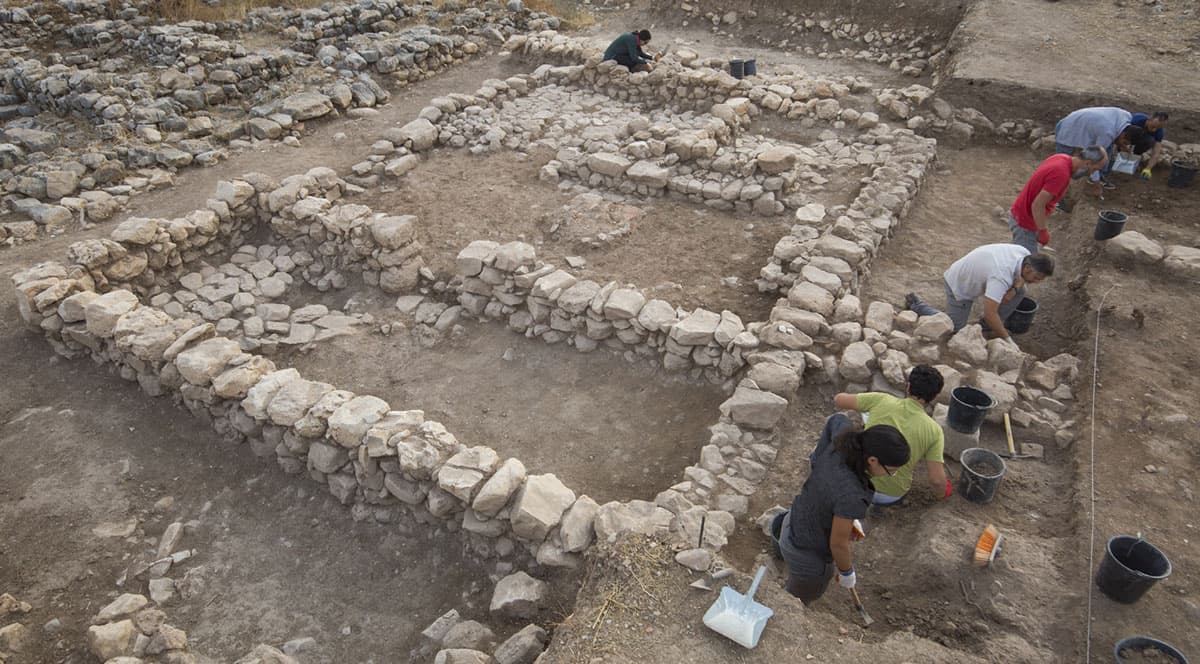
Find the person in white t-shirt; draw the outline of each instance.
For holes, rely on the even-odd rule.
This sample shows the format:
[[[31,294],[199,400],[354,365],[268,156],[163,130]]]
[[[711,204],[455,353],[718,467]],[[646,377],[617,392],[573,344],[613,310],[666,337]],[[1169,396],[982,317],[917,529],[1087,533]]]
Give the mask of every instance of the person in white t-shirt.
[[[1027,249],[1015,244],[999,243],[980,246],[952,264],[944,274],[946,309],[956,332],[965,326],[975,301],[983,298],[983,319],[993,337],[1005,339],[1016,345],[1003,323],[1022,299],[1025,285],[1040,282],[1054,273],[1054,259],[1045,253],[1031,255]],[[913,292],[906,296],[906,307],[921,316],[941,313],[937,309],[925,303]]]

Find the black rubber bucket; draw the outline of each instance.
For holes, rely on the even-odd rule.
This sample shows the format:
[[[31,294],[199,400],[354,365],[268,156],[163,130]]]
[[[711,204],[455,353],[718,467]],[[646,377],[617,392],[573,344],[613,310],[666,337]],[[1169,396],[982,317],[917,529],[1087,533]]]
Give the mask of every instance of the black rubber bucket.
[[[772,548],[772,552],[776,559],[783,559],[780,547],[780,540],[782,532],[782,528],[783,522],[788,512],[782,512],[774,517],[770,525]]]
[[[756,63],[756,59],[753,58],[744,60],[744,76],[755,76],[757,73]]]
[[[1096,584],[1103,593],[1119,603],[1132,604],[1138,601],[1154,584],[1170,575],[1171,565],[1168,559],[1158,548],[1141,538],[1128,536],[1115,536],[1108,541],[1105,557],[1095,575]]]
[[[1178,188],[1185,188],[1190,186],[1196,175],[1198,167],[1175,160],[1172,164],[1167,183],[1169,187]]]
[[[1154,661],[1164,664],[1188,664],[1187,658],[1177,649],[1171,645],[1159,640],[1142,636],[1135,636],[1122,639],[1114,645],[1114,658],[1117,664],[1132,664],[1132,659],[1135,655],[1149,652],[1158,657]],[[1136,660],[1138,662],[1149,661],[1144,657]]]
[[[1037,301],[1030,297],[1026,296],[1020,302],[1004,323],[1007,330],[1013,334],[1022,334],[1028,332],[1032,325],[1033,319],[1038,307]]]
[[[981,448],[968,448],[961,453],[962,472],[959,477],[959,493],[968,500],[980,504],[985,504],[992,501],[1006,472],[1006,465],[1002,458],[992,451]]]
[[[966,434],[972,434],[978,431],[988,412],[993,406],[995,402],[987,393],[974,387],[961,386],[954,389],[951,393],[951,401],[947,417],[947,424],[956,431]]]
[[[744,78],[745,72],[745,62],[740,59],[734,59],[729,62],[731,75],[736,79],[740,79]]]
[[[1127,218],[1126,214],[1113,210],[1103,210],[1099,212],[1097,224],[1095,228],[1094,235],[1095,240],[1102,241],[1110,239],[1117,236],[1123,231]]]

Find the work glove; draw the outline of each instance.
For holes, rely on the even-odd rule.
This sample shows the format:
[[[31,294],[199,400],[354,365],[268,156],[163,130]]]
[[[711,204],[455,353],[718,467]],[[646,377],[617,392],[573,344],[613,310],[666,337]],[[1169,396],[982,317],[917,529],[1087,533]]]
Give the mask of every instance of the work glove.
[[[1050,234],[1048,229],[1039,229],[1037,232],[1037,242],[1042,245],[1048,245],[1050,241]]]
[[[854,569],[852,566],[849,571],[843,572],[839,570],[838,573],[838,582],[840,586],[848,590],[855,588],[856,584],[856,574]]]
[[[1002,342],[1006,343],[1016,350],[1020,351],[1020,347],[1012,336],[1010,335],[1001,338]]]
[[[946,477],[944,490],[943,499],[949,498],[953,493],[953,486],[952,481]]]
[[[1150,180],[1152,175],[1151,170],[1148,166],[1140,171],[1139,175],[1142,180]]]

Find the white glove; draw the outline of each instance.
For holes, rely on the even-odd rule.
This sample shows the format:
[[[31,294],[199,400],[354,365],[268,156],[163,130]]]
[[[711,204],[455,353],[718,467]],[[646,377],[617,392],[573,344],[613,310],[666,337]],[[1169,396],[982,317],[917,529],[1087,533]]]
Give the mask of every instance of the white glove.
[[[856,584],[856,573],[853,567],[847,572],[838,571],[838,582],[840,586],[848,590],[855,588]]]
[[[1011,334],[1002,338],[1002,341],[1012,346],[1015,350],[1019,351],[1021,350],[1019,346]]]

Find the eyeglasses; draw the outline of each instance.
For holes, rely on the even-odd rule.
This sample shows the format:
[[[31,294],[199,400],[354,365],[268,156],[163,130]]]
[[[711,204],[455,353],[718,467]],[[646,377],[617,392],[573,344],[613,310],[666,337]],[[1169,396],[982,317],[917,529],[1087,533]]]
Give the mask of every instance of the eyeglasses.
[[[890,469],[888,467],[881,464],[881,467],[889,477],[891,476],[895,476],[895,474],[898,470],[898,468]]]

